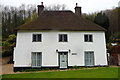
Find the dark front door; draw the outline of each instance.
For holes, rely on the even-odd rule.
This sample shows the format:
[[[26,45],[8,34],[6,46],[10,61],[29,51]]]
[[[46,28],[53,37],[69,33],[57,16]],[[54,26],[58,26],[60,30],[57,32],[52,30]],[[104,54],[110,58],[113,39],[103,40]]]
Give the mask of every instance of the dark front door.
[[[67,53],[65,52],[60,52],[59,55],[59,67],[62,68],[67,68],[67,60],[68,62]]]

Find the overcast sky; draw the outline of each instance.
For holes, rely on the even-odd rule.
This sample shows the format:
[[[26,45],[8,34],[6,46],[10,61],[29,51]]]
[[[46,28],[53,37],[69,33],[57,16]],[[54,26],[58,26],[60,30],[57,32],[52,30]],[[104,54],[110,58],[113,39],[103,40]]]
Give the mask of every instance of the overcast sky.
[[[34,4],[38,5],[42,3],[41,2],[43,2],[43,4],[47,6],[47,5],[58,4],[65,4],[70,11],[71,9],[74,13],[74,8],[76,3],[77,3],[79,4],[77,5],[82,7],[82,12],[85,13],[90,13],[99,11],[109,9],[111,9],[115,7],[118,7],[118,3],[120,0],[0,0],[0,4],[4,5],[15,6],[19,7],[21,4]]]

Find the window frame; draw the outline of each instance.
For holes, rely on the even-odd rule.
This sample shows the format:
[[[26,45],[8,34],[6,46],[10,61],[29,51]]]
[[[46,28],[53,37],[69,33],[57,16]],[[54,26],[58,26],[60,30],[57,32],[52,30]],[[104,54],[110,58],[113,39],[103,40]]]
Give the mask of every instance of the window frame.
[[[59,34],[58,37],[58,42],[68,42],[68,34]],[[63,39],[60,39],[60,35],[62,38]],[[65,38],[66,35],[66,40]]]
[[[93,51],[84,51],[84,55],[85,61],[84,59],[85,66],[94,66],[95,64],[95,52]],[[85,59],[86,55],[85,57],[86,53],[92,53],[93,55],[93,65],[86,65],[86,57]],[[90,58],[91,60],[91,57]]]
[[[32,37],[32,42],[38,42],[42,42],[42,34],[33,34]],[[36,35],[36,40],[34,41],[34,35]],[[38,37],[38,36],[40,35],[40,41]]]
[[[31,55],[31,67],[41,67],[42,66],[42,52],[32,52]],[[38,55],[37,57],[38,53],[40,53],[41,55],[41,62],[40,60],[41,64],[40,66],[36,66],[38,65],[37,62],[38,58],[37,60]],[[36,61],[35,59],[36,63],[35,61],[35,66],[32,66],[32,62],[33,58],[32,60],[32,54],[35,53]]]
[[[93,42],[93,34],[84,34],[84,43],[85,42]],[[85,36],[87,36],[87,41],[86,41],[86,37]],[[90,36],[92,36],[91,40],[90,37]]]

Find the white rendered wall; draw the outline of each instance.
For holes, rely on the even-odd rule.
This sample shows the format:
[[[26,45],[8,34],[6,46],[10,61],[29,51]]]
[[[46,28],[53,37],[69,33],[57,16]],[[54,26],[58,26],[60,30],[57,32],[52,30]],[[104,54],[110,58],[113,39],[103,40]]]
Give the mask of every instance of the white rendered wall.
[[[42,66],[57,66],[59,65],[58,60],[58,53],[56,51],[58,48],[58,51],[69,51],[70,48],[71,52],[69,53],[68,54],[68,66],[75,66],[73,65],[81,66],[85,66],[84,57],[84,51],[94,51],[95,65],[107,65],[107,61],[106,50],[105,36],[104,32],[100,31],[67,31],[68,32],[62,31],[43,31],[45,32],[37,31],[18,31],[17,36],[17,42],[16,47],[14,53],[14,58],[15,64],[14,62],[14,67],[30,67],[31,65],[31,52],[42,52]],[[42,34],[42,42],[32,42],[32,35],[35,34]],[[61,34],[68,34],[68,42],[58,42],[58,35]],[[93,42],[84,42],[84,34],[92,34],[93,36]],[[72,55],[72,53],[77,53],[77,55]]]

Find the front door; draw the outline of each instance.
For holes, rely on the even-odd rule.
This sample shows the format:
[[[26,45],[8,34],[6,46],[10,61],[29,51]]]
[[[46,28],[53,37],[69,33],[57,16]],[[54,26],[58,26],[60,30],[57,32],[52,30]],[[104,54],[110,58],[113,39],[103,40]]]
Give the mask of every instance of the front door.
[[[67,53],[65,52],[60,52],[59,55],[59,62],[60,68],[67,68]]]

